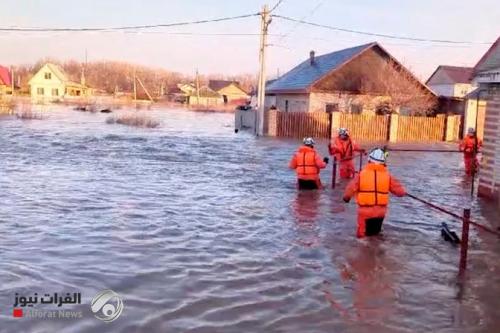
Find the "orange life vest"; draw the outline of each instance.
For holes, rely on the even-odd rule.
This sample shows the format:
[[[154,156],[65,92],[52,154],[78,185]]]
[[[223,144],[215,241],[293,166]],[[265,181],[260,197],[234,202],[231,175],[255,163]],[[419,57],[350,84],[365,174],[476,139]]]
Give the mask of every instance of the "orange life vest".
[[[297,162],[297,166],[296,169],[297,175],[302,176],[309,176],[318,175],[320,171],[316,164],[316,160],[317,154],[315,150],[311,148],[307,147],[301,147],[296,153],[295,157]]]
[[[335,142],[335,146],[340,152],[340,159],[345,159],[349,158],[353,156],[353,144],[351,139],[349,137],[347,140],[343,140],[339,138],[337,138]]]
[[[359,187],[357,195],[357,203],[361,206],[387,206],[389,202],[390,180],[390,175],[385,166],[377,164],[370,163],[360,172],[359,179]]]
[[[476,138],[473,136],[468,135],[463,139],[462,146],[461,144],[463,152],[466,154],[473,155],[476,150]]]

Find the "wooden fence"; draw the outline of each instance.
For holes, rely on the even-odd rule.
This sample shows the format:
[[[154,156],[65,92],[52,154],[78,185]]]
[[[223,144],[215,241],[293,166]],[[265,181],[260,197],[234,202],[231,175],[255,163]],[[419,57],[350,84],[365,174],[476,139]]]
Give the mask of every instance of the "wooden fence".
[[[275,111],[271,111],[276,113],[276,135],[280,137],[292,137],[301,138],[309,136],[319,138],[327,138],[329,133],[329,116],[327,113],[319,112],[298,112],[290,113]]]
[[[397,130],[397,141],[400,142],[429,141],[442,141],[445,129],[445,116],[437,117],[421,117],[403,116],[399,116]]]
[[[388,135],[389,117],[387,116],[380,116],[365,114],[358,115],[356,114],[351,114],[337,113],[339,117],[338,124],[338,128],[348,128],[351,136],[355,138],[359,138],[364,141],[380,141],[387,140]]]
[[[342,127],[348,128],[352,137],[359,141],[377,141],[410,142],[454,141],[460,138],[461,116],[448,116],[441,115],[434,117],[398,116],[400,115],[380,116],[365,114],[347,114],[336,112],[332,116],[332,132]],[[322,112],[296,112],[292,113],[269,110],[266,114],[265,130],[267,134],[272,136],[300,138],[310,136],[317,138],[328,138],[329,132],[329,114]]]

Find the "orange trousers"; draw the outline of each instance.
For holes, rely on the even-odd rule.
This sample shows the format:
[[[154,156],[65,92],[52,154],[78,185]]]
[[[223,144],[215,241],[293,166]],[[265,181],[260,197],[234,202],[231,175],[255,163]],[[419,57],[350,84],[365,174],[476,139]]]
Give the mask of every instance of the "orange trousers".
[[[345,179],[349,179],[354,177],[355,173],[355,168],[353,160],[347,160],[345,161],[341,161],[339,164],[339,174],[341,178]]]
[[[465,171],[467,175],[471,175],[474,173],[472,172],[477,172],[477,171],[479,164],[477,157],[473,156],[464,155],[464,159]]]
[[[373,219],[380,219],[380,226],[387,212],[387,206],[373,206],[367,207],[359,206],[358,209],[357,232],[357,237],[360,238],[367,236],[367,229],[373,229],[374,226],[376,230],[378,228],[375,226],[367,225],[367,223],[377,223]],[[377,232],[372,234],[379,233]]]

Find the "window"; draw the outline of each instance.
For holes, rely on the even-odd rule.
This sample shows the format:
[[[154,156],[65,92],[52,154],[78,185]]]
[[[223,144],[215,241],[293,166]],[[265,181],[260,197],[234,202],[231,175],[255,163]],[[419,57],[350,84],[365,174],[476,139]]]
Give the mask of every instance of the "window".
[[[48,80],[52,79],[51,78],[51,73],[50,72],[46,72],[44,75],[44,78]]]
[[[327,103],[325,106],[325,112],[328,113],[338,112],[339,111],[339,107],[338,103]]]
[[[288,112],[289,108],[289,101],[287,100],[285,100],[285,112]]]
[[[363,106],[360,104],[351,104],[351,113],[354,114],[361,114],[363,109]]]
[[[52,96],[59,96],[58,89],[57,88],[53,88],[52,91]]]
[[[39,87],[38,89],[37,87],[37,95],[44,95],[44,88]]]

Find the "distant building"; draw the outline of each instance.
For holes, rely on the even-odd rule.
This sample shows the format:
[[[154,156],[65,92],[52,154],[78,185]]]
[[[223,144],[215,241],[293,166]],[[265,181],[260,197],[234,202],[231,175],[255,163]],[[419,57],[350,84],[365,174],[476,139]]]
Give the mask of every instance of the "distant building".
[[[406,94],[418,98],[424,98],[435,102],[436,96],[409,71],[377,43],[370,43],[318,56],[312,50],[309,58],[285,74],[270,83],[266,89],[265,109],[269,109],[273,104],[278,110],[286,112],[315,112],[336,111],[348,113],[372,113],[385,112],[393,99],[386,92],[392,89],[401,90],[400,95]],[[414,111],[411,106],[403,106],[395,108],[392,112],[409,113]]]
[[[471,82],[471,76],[474,68],[469,67],[445,66],[441,65],[434,71],[427,81],[426,84],[433,92],[439,96],[459,98],[463,98],[475,88]]]
[[[244,104],[251,96],[240,86],[239,82],[235,81],[217,80],[210,80],[208,86],[211,90],[217,93],[222,97],[224,104],[231,103],[237,103]]]
[[[464,116],[466,121],[463,124],[463,132],[467,132],[466,120],[472,118],[468,115],[475,111],[475,103],[468,101],[470,95],[476,87],[471,83],[473,67],[469,67],[447,66],[441,65],[434,71],[426,82],[426,84],[432,91],[438,95],[438,105],[437,112],[445,114],[454,114]]]
[[[486,100],[486,106],[484,132],[483,161],[480,173],[478,192],[480,196],[491,198],[498,200],[500,207],[500,37],[483,56],[475,66],[473,72],[473,82],[479,85],[479,89],[477,93]]]
[[[4,95],[8,93],[11,93],[11,74],[8,68],[5,67],[0,65],[0,95]]]
[[[187,102],[189,105],[204,106],[212,106],[223,105],[224,101],[221,95],[206,86],[204,86],[199,89],[199,93],[195,89],[191,91],[187,94]]]
[[[93,91],[85,85],[85,81],[82,75],[81,83],[70,81],[67,75],[58,65],[47,63],[29,80],[31,97],[33,101],[46,102],[58,101],[68,99],[76,99],[91,96]]]

